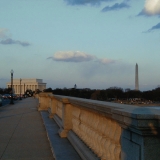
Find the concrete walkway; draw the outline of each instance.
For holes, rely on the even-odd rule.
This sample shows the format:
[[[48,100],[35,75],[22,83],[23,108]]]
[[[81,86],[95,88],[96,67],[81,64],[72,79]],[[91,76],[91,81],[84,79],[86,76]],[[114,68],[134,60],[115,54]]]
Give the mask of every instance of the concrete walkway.
[[[9,105],[2,107],[0,107],[0,160],[54,160],[50,145],[48,140],[46,131],[43,122],[40,112],[37,111],[37,108],[38,100],[31,98],[26,98],[21,101],[17,101],[14,105]]]

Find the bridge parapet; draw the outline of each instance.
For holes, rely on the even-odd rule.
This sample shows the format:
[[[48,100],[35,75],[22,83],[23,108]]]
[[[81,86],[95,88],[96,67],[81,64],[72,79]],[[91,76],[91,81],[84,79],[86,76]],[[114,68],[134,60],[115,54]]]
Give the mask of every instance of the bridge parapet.
[[[39,93],[39,99],[40,105],[38,106],[38,110],[48,110],[50,114],[50,118],[54,118],[54,119],[60,127],[59,134],[62,138],[67,137],[80,155],[84,159],[120,160],[155,160],[159,159],[160,155],[160,130],[159,132],[160,124],[160,109],[156,109],[153,107],[142,107],[130,105],[125,105],[117,103],[113,103],[86,99],[77,98],[64,96],[54,95],[50,93]],[[84,148],[84,144],[91,150],[96,155],[93,159],[93,155],[88,152],[86,152]],[[84,143],[80,145],[81,141]]]

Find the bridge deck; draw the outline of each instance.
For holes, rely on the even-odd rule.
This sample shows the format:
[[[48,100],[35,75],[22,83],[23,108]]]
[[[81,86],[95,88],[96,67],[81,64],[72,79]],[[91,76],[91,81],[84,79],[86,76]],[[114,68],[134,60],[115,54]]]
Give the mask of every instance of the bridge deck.
[[[13,159],[20,160],[54,160],[53,156],[49,142],[47,138],[47,134],[43,122],[41,115],[37,110],[37,106],[38,102],[36,99],[30,98],[26,98],[28,99],[23,99],[22,101],[18,101],[13,105],[9,105],[2,107],[0,107],[0,159],[3,160],[15,160]]]

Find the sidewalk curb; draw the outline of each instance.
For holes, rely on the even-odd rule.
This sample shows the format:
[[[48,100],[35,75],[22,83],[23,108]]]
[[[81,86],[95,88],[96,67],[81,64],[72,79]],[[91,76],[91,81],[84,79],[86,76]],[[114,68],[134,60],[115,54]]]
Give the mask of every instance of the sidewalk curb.
[[[61,138],[58,133],[59,128],[55,121],[52,119],[51,119],[47,116],[50,114],[46,111],[41,111],[41,115],[43,120],[43,122],[45,126],[47,134],[51,148],[53,155],[53,157],[57,160],[82,160],[77,152],[71,144],[67,138]]]

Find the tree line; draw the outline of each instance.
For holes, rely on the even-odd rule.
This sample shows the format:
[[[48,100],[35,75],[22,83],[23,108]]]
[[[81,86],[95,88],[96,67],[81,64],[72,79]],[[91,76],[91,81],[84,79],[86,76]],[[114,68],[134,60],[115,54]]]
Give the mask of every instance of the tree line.
[[[144,91],[139,91],[128,89],[123,90],[123,88],[117,87],[111,87],[107,89],[103,89],[101,90],[85,88],[83,89],[78,89],[75,87],[76,88],[72,88],[66,89],[68,88],[62,88],[64,89],[58,88],[54,89],[50,88],[45,89],[44,92],[52,92],[53,94],[60,95],[75,97],[90,99],[105,101],[119,100],[124,99],[131,99],[136,98],[148,100],[155,101],[160,101],[160,87],[158,87],[152,90]],[[7,94],[11,93],[11,88],[6,88],[4,89],[0,88],[0,94]],[[26,95],[28,92],[28,90],[26,90]],[[38,93],[41,91],[37,92]]]
[[[52,92],[53,94],[60,95],[75,97],[90,99],[105,101],[119,100],[122,99],[131,99],[136,98],[148,100],[155,101],[160,101],[160,87],[156,88],[152,90],[146,91],[142,91],[132,90],[128,88],[128,89],[123,90],[122,88],[116,87],[109,87],[111,88],[100,90],[86,88],[82,89],[72,88],[68,89],[66,88],[60,89],[62,88],[57,88],[53,90],[52,89],[52,88],[45,89],[44,92]]]

